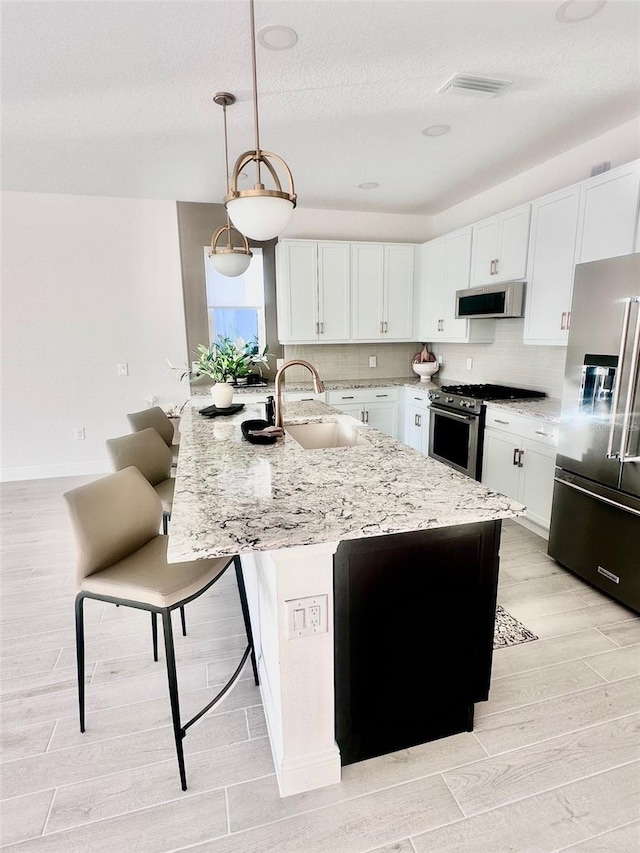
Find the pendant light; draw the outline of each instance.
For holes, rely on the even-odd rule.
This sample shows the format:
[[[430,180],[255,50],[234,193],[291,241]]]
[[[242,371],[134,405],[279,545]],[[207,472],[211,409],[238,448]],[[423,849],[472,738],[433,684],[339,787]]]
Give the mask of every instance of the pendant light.
[[[279,155],[260,149],[257,90],[256,48],[254,0],[250,0],[254,122],[255,128],[255,149],[241,154],[235,164],[228,194],[225,198],[225,205],[233,223],[242,233],[256,240],[265,241],[277,237],[288,224],[296,204],[296,196],[291,172],[285,161]],[[253,189],[238,190],[238,178],[243,168],[252,162],[256,163],[256,182]],[[276,189],[266,189],[262,182],[261,166],[270,173]],[[283,190],[273,161],[277,161],[288,181],[288,192]]]
[[[246,237],[237,229],[231,225],[227,211],[227,224],[217,229],[212,238],[209,256],[216,270],[222,275],[228,277],[236,277],[243,274],[249,266],[252,256]],[[236,102],[235,96],[226,92],[217,92],[213,98],[214,102],[223,107],[225,166],[225,183],[228,194],[229,191],[229,176],[226,108]],[[232,231],[236,232],[242,240],[242,246],[233,246],[231,241]],[[218,241],[226,233],[226,245],[218,245]]]

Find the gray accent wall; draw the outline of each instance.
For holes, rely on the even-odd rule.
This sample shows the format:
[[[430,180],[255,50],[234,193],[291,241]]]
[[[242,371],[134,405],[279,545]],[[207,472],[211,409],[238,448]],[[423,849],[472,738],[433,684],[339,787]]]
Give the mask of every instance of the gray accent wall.
[[[205,274],[202,247],[210,244],[213,232],[226,223],[225,207],[221,204],[215,204],[178,201],[177,212],[186,332],[189,364],[193,359],[193,354],[198,344],[210,344],[206,300]],[[265,375],[273,376],[275,372],[275,358],[281,358],[284,352],[278,341],[276,314],[276,292],[275,247],[277,241],[261,242],[249,240],[250,247],[262,248],[263,254],[265,289],[265,311],[267,343],[274,358],[270,359],[269,371],[262,369]]]

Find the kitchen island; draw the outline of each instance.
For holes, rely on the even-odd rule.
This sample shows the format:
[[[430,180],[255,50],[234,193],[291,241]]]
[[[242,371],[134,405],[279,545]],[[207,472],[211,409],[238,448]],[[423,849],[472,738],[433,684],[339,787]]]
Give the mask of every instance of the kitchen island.
[[[285,796],[338,782],[341,765],[473,727],[473,703],[488,698],[501,519],[519,515],[522,506],[371,428],[320,403],[290,403],[285,407],[285,426],[312,423],[338,424],[355,444],[325,449],[306,449],[290,436],[272,445],[252,445],[242,438],[240,421],[263,414],[247,408],[234,417],[206,419],[193,409],[186,411],[181,424],[181,446],[167,557],[173,562],[240,553],[242,558],[267,723],[281,795]]]

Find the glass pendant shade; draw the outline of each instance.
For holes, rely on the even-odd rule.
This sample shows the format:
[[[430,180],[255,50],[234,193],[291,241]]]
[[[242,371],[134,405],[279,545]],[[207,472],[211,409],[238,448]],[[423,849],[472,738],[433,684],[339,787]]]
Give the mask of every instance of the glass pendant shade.
[[[247,255],[242,249],[232,249],[231,251],[223,250],[212,253],[209,256],[216,270],[222,275],[228,277],[236,277],[241,275],[248,269],[251,259],[251,255]]]
[[[240,192],[238,196],[227,201],[226,205],[230,218],[238,230],[243,234],[257,241],[267,241],[275,238],[284,230],[291,220],[295,206],[293,201],[283,193],[282,196],[254,194],[255,190],[246,195]]]
[[[229,223],[219,228],[214,234],[211,241],[211,248],[209,256],[216,270],[222,275],[228,277],[236,277],[243,274],[249,266],[252,256],[246,237],[242,234],[238,234],[242,241],[242,246],[238,247],[233,246],[231,242],[232,231],[237,231]],[[218,241],[224,234],[228,235],[226,245],[218,245]]]

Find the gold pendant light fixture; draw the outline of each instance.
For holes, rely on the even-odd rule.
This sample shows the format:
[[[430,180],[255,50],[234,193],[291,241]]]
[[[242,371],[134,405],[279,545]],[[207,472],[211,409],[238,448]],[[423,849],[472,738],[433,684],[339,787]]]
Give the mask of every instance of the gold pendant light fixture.
[[[225,204],[230,217],[236,227],[244,234],[255,240],[266,241],[277,237],[289,223],[295,207],[297,198],[295,193],[292,174],[286,163],[279,155],[260,149],[257,90],[256,46],[254,0],[250,0],[251,34],[255,139],[255,149],[245,152],[238,157],[233,172],[228,194],[225,198]],[[243,168],[252,162],[256,163],[256,182],[253,189],[238,190],[238,178]],[[276,188],[267,190],[262,182],[262,166],[269,172]],[[288,182],[288,191],[283,191],[273,160],[279,165]]]
[[[229,277],[236,277],[243,274],[249,266],[252,256],[246,237],[236,228],[231,225],[227,211],[227,225],[219,227],[212,237],[209,257],[212,261],[215,268],[220,274]],[[227,132],[226,108],[234,103],[236,99],[234,95],[226,92],[217,92],[212,100],[223,108],[225,167],[225,183],[228,194],[230,190],[229,185],[228,145]],[[242,240],[242,246],[233,246],[231,240],[234,230]],[[219,244],[220,238],[226,233],[226,245]]]

